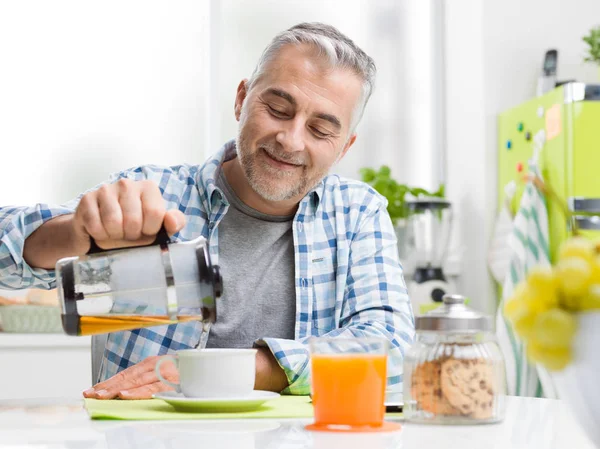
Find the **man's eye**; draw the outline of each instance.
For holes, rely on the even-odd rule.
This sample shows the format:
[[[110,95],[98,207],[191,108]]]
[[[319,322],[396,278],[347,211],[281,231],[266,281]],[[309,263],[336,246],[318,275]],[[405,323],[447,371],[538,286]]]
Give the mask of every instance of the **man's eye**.
[[[284,117],[287,115],[285,111],[283,111],[276,109],[271,106],[268,106],[270,112],[274,115],[278,117]]]
[[[319,138],[325,138],[329,136],[329,134],[325,132],[323,132],[316,128],[312,127],[311,129],[314,135]]]

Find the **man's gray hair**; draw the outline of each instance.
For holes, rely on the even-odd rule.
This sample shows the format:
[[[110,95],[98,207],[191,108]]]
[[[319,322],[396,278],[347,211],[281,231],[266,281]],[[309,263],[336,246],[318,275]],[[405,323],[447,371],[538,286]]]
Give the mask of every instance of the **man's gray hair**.
[[[249,90],[262,77],[269,62],[275,58],[282,47],[290,44],[295,45],[308,44],[313,46],[317,51],[318,56],[325,56],[332,67],[352,70],[363,82],[361,98],[353,115],[350,132],[354,131],[361,119],[366,105],[373,91],[376,74],[376,67],[374,61],[350,39],[334,27],[330,25],[319,23],[300,23],[278,34],[264,50],[248,82]]]

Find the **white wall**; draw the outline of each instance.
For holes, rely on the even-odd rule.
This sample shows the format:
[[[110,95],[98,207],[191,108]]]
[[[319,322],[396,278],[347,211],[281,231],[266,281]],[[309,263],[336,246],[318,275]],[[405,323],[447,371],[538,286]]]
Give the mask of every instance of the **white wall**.
[[[0,53],[3,59],[0,74],[0,152],[0,205],[65,201],[106,178],[110,172],[140,164],[200,163],[238,129],[231,110],[238,81],[250,75],[263,48],[276,33],[301,21],[323,21],[337,26],[377,60],[378,84],[359,129],[357,144],[334,171],[356,178],[361,167],[389,164],[399,181],[434,189],[443,175],[442,144],[438,127],[443,118],[438,107],[440,58],[435,57],[439,0],[400,2],[393,0],[286,0],[220,0],[164,2],[157,0],[109,0],[101,3],[73,0],[26,0],[18,2],[0,0]]]
[[[484,96],[485,86],[483,60],[484,47],[483,43],[482,4],[481,0],[447,0],[445,7],[445,32],[446,126],[447,196],[453,204],[454,216],[452,246],[462,252],[462,274],[458,282],[458,290],[471,299],[471,304],[478,309],[489,311],[492,292],[485,265],[485,249],[489,239],[485,220],[492,205],[486,204],[486,178],[493,169],[486,169],[486,157],[484,124]]]
[[[559,51],[558,78],[600,83],[600,76],[597,67],[582,63],[585,46],[581,40],[591,26],[600,25],[600,2],[596,0],[496,0],[492,1],[470,0],[446,0],[446,107],[447,123],[448,191],[450,199],[456,204],[455,245],[464,247],[461,287],[464,293],[471,297],[475,306],[489,312],[495,311],[496,298],[485,262],[496,206],[496,118],[499,112],[532,98],[546,49],[555,48]]]
[[[206,133],[206,74],[208,19],[208,2],[188,0],[167,3],[159,0],[111,0],[96,2],[74,0],[20,1],[0,0],[0,205],[65,201],[106,178],[110,172],[141,164],[197,163],[204,160],[204,141]]]
[[[353,40],[375,60],[378,71],[375,91],[358,128],[356,143],[333,172],[358,179],[360,167],[390,165],[394,176],[401,182],[436,190],[443,177],[442,134],[441,130],[443,117],[439,106],[442,84],[439,74],[442,64],[437,52],[439,48],[439,7],[441,0],[398,1],[394,0],[286,0],[284,4],[278,0],[213,0],[214,36],[211,49],[215,55],[212,84],[215,97],[211,110],[216,111],[211,130],[215,135],[213,146],[235,136],[237,129],[233,111],[236,88],[241,80],[250,76],[263,49],[278,32],[304,21],[319,21],[334,25]],[[253,16],[247,15],[250,8]]]

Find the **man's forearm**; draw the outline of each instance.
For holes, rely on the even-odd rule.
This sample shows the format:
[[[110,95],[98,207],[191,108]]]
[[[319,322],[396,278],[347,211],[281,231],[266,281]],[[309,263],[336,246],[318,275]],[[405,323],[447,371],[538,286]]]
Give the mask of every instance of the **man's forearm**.
[[[34,268],[54,269],[56,261],[64,257],[82,255],[87,251],[90,243],[83,241],[79,241],[75,236],[72,220],[74,215],[70,214],[57,217],[50,220],[45,223],[36,230],[25,240],[23,252],[23,256],[28,265]]]

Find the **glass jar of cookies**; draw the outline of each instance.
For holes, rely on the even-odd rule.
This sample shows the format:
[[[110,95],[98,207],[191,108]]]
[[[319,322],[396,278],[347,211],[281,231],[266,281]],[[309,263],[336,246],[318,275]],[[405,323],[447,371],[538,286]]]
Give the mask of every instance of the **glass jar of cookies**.
[[[492,318],[478,313],[465,305],[465,297],[458,295],[444,295],[443,305],[415,319],[416,341],[404,357],[404,414],[407,421],[437,424],[469,424],[498,422],[504,418],[506,385],[504,360],[494,334]]]

